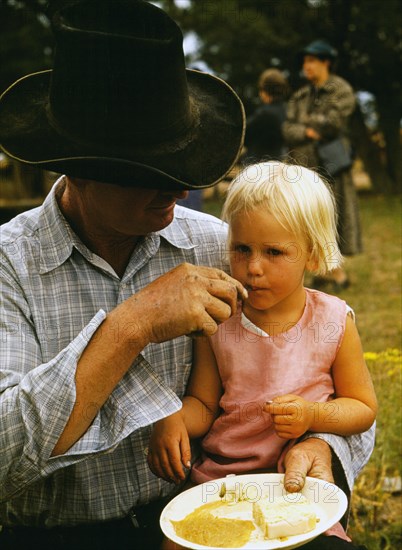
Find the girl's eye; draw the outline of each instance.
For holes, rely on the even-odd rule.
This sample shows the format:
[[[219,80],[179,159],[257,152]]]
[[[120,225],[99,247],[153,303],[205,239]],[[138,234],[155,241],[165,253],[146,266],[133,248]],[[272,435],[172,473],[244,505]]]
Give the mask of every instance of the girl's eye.
[[[238,253],[243,254],[249,254],[250,252],[250,247],[246,245],[242,244],[238,244],[234,246],[233,250]]]
[[[278,256],[282,254],[282,251],[278,249],[274,248],[270,248],[268,249],[267,250],[267,254],[271,256]]]

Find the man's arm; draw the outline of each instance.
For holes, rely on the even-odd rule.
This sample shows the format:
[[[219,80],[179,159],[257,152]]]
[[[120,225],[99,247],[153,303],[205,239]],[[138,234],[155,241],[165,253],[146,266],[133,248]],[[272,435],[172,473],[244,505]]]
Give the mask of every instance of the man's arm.
[[[285,488],[291,492],[299,491],[303,486],[307,475],[332,482],[334,481],[332,469],[332,457],[331,452],[335,454],[343,470],[342,479],[346,478],[350,491],[353,487],[354,481],[361,470],[368,461],[374,448],[375,430],[375,424],[368,430],[362,434],[345,437],[329,434],[311,434],[295,445],[281,456],[279,467],[285,469]],[[335,479],[335,483],[342,485],[341,480]]]
[[[161,277],[121,304],[110,313],[103,324],[101,337],[97,338],[95,333],[78,362],[75,379],[77,397],[72,413],[61,436],[54,449],[52,455],[62,454],[74,444],[89,427],[97,413],[140,352],[150,342],[158,343],[191,333],[214,334],[218,324],[235,313],[238,295],[244,292],[240,283],[222,271],[207,267],[197,267],[187,264],[182,264]],[[114,339],[114,332],[109,328],[117,325],[121,329],[118,344]],[[133,334],[133,323],[136,328]]]
[[[134,358],[146,341],[161,341],[180,334],[201,330],[211,332],[222,317],[229,315],[236,302],[238,288],[231,278],[218,270],[184,265],[168,273],[161,279],[134,295],[108,315],[101,309],[69,344],[66,338],[60,346],[53,344],[53,338],[63,330],[62,322],[47,335],[42,334],[41,323],[46,320],[31,313],[30,305],[8,260],[4,257],[0,267],[1,279],[0,356],[1,360],[0,381],[0,447],[4,450],[0,467],[0,500],[6,500],[24,490],[26,486],[58,469],[85,459],[92,453],[107,451],[135,430],[180,409],[180,401],[170,388],[162,383],[142,355]],[[60,349],[56,356],[43,358],[42,351],[51,337],[52,349]],[[70,448],[67,454],[50,457],[55,448],[64,450]],[[181,301],[184,293],[191,302],[191,306],[183,308]],[[129,370],[130,374],[118,383],[119,377]],[[74,324],[74,319],[66,330],[69,335]],[[135,328],[148,327],[143,333]]]

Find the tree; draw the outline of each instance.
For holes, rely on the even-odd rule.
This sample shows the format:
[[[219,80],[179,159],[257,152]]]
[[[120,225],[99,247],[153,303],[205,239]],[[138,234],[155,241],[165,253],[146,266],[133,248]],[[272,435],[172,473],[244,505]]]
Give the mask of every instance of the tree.
[[[48,19],[45,14],[46,0],[31,0],[27,1],[15,0],[0,0],[0,19],[1,23],[0,44],[0,55],[1,63],[0,80],[1,92],[17,79],[31,72],[43,70],[51,67],[51,60],[53,40]]]
[[[380,125],[386,144],[386,164],[381,165],[379,153],[362,133],[367,131],[358,112],[353,122],[358,149],[370,174],[374,186],[400,193],[401,173],[401,159],[400,124],[402,115],[401,104],[402,89],[399,76],[402,56],[401,6],[399,0],[282,0],[194,0],[184,2],[180,0],[161,0],[164,6],[185,30],[194,30],[201,39],[200,57],[219,75],[229,81],[241,96],[248,110],[253,109],[253,99],[256,95],[256,83],[259,73],[269,66],[276,65],[288,72],[293,89],[300,84],[300,62],[295,54],[311,41],[319,37],[328,39],[339,51],[338,74],[345,77],[358,90],[367,90],[375,95]]]

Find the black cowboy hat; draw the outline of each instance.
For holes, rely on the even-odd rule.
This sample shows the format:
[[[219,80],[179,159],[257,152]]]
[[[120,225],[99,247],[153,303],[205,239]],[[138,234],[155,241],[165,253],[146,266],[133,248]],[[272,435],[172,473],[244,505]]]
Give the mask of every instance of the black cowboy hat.
[[[182,45],[183,37],[180,28],[164,11],[143,0],[82,0],[69,3],[52,14],[52,25],[56,43],[53,69],[32,74],[20,79],[5,91],[0,99],[0,143],[5,153],[16,160],[75,177],[129,186],[144,186],[162,189],[195,189],[214,185],[229,172],[236,160],[243,143],[245,119],[243,106],[239,98],[227,83],[207,73],[185,69]]]

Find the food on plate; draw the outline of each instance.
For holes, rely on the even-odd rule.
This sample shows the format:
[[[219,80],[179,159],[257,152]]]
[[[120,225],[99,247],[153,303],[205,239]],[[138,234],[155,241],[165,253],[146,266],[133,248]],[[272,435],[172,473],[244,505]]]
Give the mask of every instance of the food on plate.
[[[247,501],[252,502],[258,498],[258,490],[255,484],[245,484],[245,485],[237,480],[236,475],[229,474],[221,485],[219,495],[222,500],[228,504],[236,504],[242,501]]]
[[[271,539],[290,536],[307,533],[316,527],[317,519],[315,512],[311,503],[300,493],[293,493],[295,494],[277,497],[274,499],[267,497],[262,498],[253,503],[253,518],[258,527],[261,529],[266,539]]]
[[[231,498],[227,501],[221,496],[222,500],[207,503],[197,508],[181,520],[171,520],[176,533],[181,538],[197,544],[221,548],[240,548],[251,540],[280,539],[309,532],[315,528],[318,520],[312,504],[301,493],[287,494],[273,498],[272,495],[264,496],[258,499],[246,499],[243,492],[241,499],[234,502]]]
[[[224,502],[218,501],[205,504],[197,508],[183,519],[179,521],[171,520],[177,535],[184,539],[201,545],[218,547],[219,548],[239,548],[248,542],[255,526],[251,519],[240,519],[236,517],[229,517],[233,512],[233,506]]]

